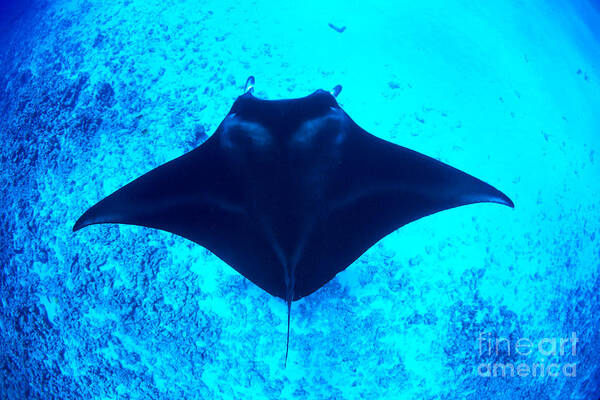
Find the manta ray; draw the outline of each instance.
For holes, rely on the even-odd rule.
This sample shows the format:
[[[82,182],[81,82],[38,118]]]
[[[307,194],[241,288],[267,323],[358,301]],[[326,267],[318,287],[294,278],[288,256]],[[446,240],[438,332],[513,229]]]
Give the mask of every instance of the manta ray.
[[[316,291],[351,264],[379,240],[406,224],[437,212],[468,204],[490,202],[514,207],[513,202],[503,193],[486,183],[435,159],[376,137],[359,127],[340,106],[336,99],[341,90],[339,84],[331,92],[319,90],[303,98],[272,100],[259,99],[253,95],[254,77],[249,77],[243,94],[236,99],[231,109],[214,133],[199,147],[140,176],[92,206],[75,222],[74,231],[93,224],[111,223],[136,225],[163,230],[186,238],[206,248],[257,286],[287,303],[288,322],[285,360],[288,352],[291,303]]]

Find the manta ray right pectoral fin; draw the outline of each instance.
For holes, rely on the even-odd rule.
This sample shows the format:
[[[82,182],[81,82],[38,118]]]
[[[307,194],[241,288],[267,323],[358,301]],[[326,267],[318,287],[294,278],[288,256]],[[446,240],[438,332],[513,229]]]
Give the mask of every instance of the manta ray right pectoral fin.
[[[303,276],[296,291],[298,299],[311,294],[347,267],[378,241],[398,228],[424,217],[447,209],[480,202],[492,202],[514,207],[513,202],[504,194],[490,185],[455,168],[427,156],[380,139],[354,125],[348,129],[344,141],[344,153],[340,154],[338,166],[341,172],[329,181],[328,193],[332,199],[326,217],[319,220],[314,231],[319,233],[308,241],[299,268]]]

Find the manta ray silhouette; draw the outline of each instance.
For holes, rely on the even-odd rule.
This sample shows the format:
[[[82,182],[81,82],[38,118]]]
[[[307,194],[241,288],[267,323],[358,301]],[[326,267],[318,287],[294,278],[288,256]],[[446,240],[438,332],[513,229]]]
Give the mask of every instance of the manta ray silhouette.
[[[263,100],[252,95],[252,76],[246,90],[234,103],[230,111],[213,135],[199,147],[146,173],[92,206],[75,222],[74,231],[93,224],[114,223],[138,225],[167,231],[188,239],[208,249],[249,280],[270,294],[285,299],[288,307],[288,324],[285,361],[288,353],[291,303],[315,292],[382,238],[407,223],[446,209],[479,202],[493,202],[515,207],[507,196],[484,182],[432,158],[373,136],[362,129],[341,109],[335,98],[341,89],[338,85],[332,93],[321,90],[303,98],[279,100]]]

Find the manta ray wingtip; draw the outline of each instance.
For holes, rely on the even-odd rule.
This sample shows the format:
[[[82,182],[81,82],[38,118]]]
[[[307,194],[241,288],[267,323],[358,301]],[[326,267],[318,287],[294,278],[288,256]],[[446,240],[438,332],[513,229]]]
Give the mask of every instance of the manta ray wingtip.
[[[466,203],[494,203],[504,205],[512,208],[516,207],[514,203],[506,194],[489,184],[474,178],[469,184],[467,189],[463,188],[464,192],[470,200]]]
[[[507,206],[511,208],[515,208],[515,205],[513,201],[506,195],[500,191],[494,188],[494,193],[488,200],[487,198],[487,202],[490,202],[499,204]]]
[[[504,198],[502,200],[501,204],[503,204],[512,208],[515,208],[515,205],[513,201],[505,195],[504,194]]]
[[[501,192],[497,191],[499,192],[495,194],[490,196],[486,196],[484,199],[474,202],[496,203],[502,205],[507,206],[514,209],[515,205],[513,201],[507,196]]]
[[[88,225],[84,218],[84,216],[82,216],[76,221],[72,228],[72,231],[75,232],[87,226]]]
[[[98,209],[97,205],[89,209],[79,217],[73,226],[72,231],[75,232],[90,225],[107,222],[109,222],[109,220],[105,218],[102,218],[102,214],[99,214],[97,209]]]

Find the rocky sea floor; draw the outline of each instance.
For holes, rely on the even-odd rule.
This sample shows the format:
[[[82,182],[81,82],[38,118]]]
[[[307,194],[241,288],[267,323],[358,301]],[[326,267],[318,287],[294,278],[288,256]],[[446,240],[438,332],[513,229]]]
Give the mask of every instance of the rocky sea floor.
[[[458,1],[416,4],[291,2],[251,1],[229,6],[217,1],[104,1],[38,1],[3,29],[0,53],[0,399],[365,399],[596,399],[600,394],[600,209],[599,205],[600,45],[593,23],[600,24],[597,11],[584,5],[512,1],[485,7]],[[102,224],[73,234],[73,223],[88,207],[141,174],[200,145],[221,122],[250,74],[257,77],[257,96],[273,99],[305,96],[316,89],[344,85],[339,102],[358,124],[378,136],[437,158],[493,184],[514,199],[516,209],[480,204],[448,211],[414,222],[383,239],[322,289],[293,305],[289,360],[284,369],[287,310],[284,302],[268,295],[203,248],[172,234],[139,227]],[[478,367],[490,363],[576,365],[576,375],[479,377]],[[527,357],[514,352],[518,339],[542,340],[572,337],[577,334],[576,354],[550,354],[535,347]],[[512,349],[480,353],[478,338],[482,333],[511,342]]]

